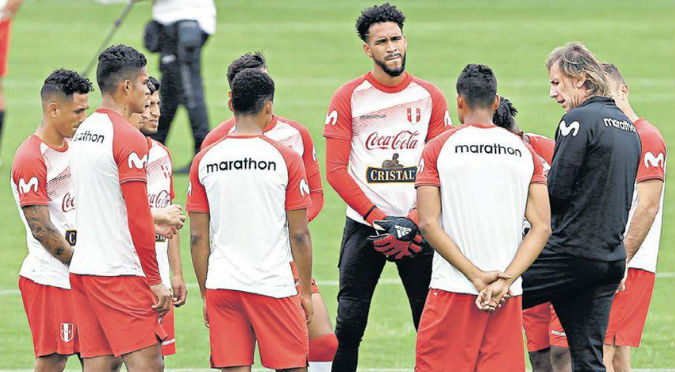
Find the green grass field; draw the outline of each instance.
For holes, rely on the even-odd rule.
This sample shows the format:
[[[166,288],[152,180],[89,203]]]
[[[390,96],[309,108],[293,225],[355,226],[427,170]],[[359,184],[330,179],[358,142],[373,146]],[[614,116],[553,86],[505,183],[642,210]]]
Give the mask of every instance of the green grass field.
[[[635,110],[659,127],[671,147],[675,142],[675,4],[671,1],[520,1],[481,1],[409,0],[396,2],[408,18],[404,30],[408,38],[408,71],[433,82],[446,94],[454,121],[455,81],[465,63],[488,63],[497,75],[500,93],[510,99],[519,110],[518,121],[522,129],[552,136],[563,110],[548,96],[548,77],[543,63],[553,48],[571,40],[581,40],[602,60],[617,64],[631,85],[631,101]],[[330,96],[338,86],[372,68],[354,31],[354,22],[361,9],[374,3],[367,1],[320,1],[314,0],[272,1],[218,0],[218,30],[205,47],[203,69],[211,127],[232,115],[227,108],[226,68],[233,59],[248,51],[262,50],[268,58],[270,72],[277,84],[275,111],[304,123],[313,134],[321,160],[324,156],[323,123]],[[89,1],[27,0],[13,22],[10,73],[4,83],[8,109],[1,151],[0,232],[3,242],[0,275],[0,369],[30,369],[33,365],[31,337],[18,290],[18,270],[26,252],[25,235],[9,186],[11,162],[16,148],[38,126],[41,114],[39,90],[46,75],[58,66],[82,71],[125,5],[103,5]],[[415,335],[405,295],[392,265],[388,265],[375,295],[360,355],[361,369],[413,369]],[[675,368],[675,276],[673,187],[667,187],[664,228],[655,291],[641,348],[633,353],[633,367],[647,370]],[[326,201],[321,215],[311,224],[314,246],[314,276],[318,280],[331,317],[335,317],[338,272],[336,266],[346,206],[328,184],[324,182]],[[208,333],[202,323],[201,306],[189,257],[188,233],[181,235],[185,279],[191,285],[187,305],[176,312],[178,354],[167,359],[167,368],[195,369],[208,367]],[[180,110],[168,143],[177,167],[190,160],[192,143],[185,110]],[[150,14],[150,3],[137,4],[113,40],[141,48],[142,29]],[[184,204],[187,181],[185,176],[175,176],[178,203]],[[151,74],[158,74],[158,56],[148,55]],[[99,105],[100,96],[98,90],[89,98],[92,109]],[[78,362],[71,359],[68,369],[79,370]],[[670,166],[668,184],[675,173]]]

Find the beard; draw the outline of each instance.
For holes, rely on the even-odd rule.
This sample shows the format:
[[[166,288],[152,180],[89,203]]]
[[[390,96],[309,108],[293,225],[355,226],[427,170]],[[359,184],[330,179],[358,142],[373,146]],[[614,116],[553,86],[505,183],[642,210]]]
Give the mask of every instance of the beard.
[[[405,70],[406,59],[406,55],[404,53],[402,56],[402,61],[401,66],[397,69],[391,69],[387,66],[385,61],[381,61],[375,58],[373,58],[373,59],[377,65],[381,67],[385,73],[392,77],[397,77],[401,75]]]
[[[144,136],[150,136],[158,132],[156,131],[158,130],[147,129],[141,126],[140,131]]]

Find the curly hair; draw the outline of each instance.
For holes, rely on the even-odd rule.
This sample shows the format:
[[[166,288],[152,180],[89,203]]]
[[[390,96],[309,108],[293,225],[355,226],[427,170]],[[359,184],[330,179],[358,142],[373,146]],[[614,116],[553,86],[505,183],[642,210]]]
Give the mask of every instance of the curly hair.
[[[396,7],[387,3],[381,5],[377,5],[364,9],[356,22],[356,30],[361,40],[365,42],[371,25],[378,23],[391,22],[396,22],[402,31],[403,29],[405,17]]]
[[[495,76],[489,66],[478,64],[468,64],[461,72],[456,84],[457,94],[463,96],[469,108],[488,108],[492,106],[496,97],[497,87],[497,81]]]
[[[252,68],[257,69],[267,69],[266,61],[264,56],[261,52],[257,51],[252,53],[250,52],[243,55],[232,62],[228,68],[227,75],[228,83],[232,89],[232,83],[235,76],[240,72],[246,69]]]
[[[607,96],[609,93],[609,89],[606,75],[596,57],[580,42],[570,42],[565,45],[557,48],[552,51],[545,63],[549,73],[554,65],[558,66],[563,74],[571,78],[585,78],[584,86],[588,91],[590,96]]]
[[[142,68],[146,66],[147,61],[144,55],[140,52],[132,47],[120,44],[106,48],[98,57],[97,75],[97,82],[100,88],[103,93],[113,93],[121,81],[126,80],[134,80]]]
[[[153,94],[157,91],[159,91],[161,84],[159,80],[152,76],[149,76],[147,85],[150,91],[150,94]]]
[[[515,121],[514,117],[517,115],[518,111],[506,97],[500,96],[500,103],[497,109],[494,113],[492,121],[497,126],[502,127],[508,130],[513,130],[515,126]]]
[[[80,75],[74,71],[61,68],[54,71],[46,78],[41,89],[41,97],[43,100],[55,94],[61,95],[67,97],[72,98],[74,93],[83,94],[87,94],[93,90],[92,83],[87,78]]]
[[[256,114],[260,112],[266,102],[273,101],[275,88],[274,82],[270,76],[259,69],[248,68],[238,73],[234,78],[232,82],[232,106],[235,114]]]

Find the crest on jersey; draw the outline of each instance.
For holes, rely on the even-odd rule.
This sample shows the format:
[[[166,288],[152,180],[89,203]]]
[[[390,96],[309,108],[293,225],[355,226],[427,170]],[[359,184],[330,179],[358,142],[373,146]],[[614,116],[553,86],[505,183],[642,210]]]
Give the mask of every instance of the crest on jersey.
[[[73,339],[74,329],[74,325],[71,323],[61,323],[60,326],[60,337],[63,341],[67,343],[71,341]]]
[[[411,123],[415,124],[421,121],[421,109],[416,107],[416,108],[407,107],[407,120]]]
[[[133,152],[129,155],[128,160],[128,165],[130,169],[135,168],[140,169],[144,169],[146,166],[148,160],[148,156],[147,154],[142,157],[138,157],[140,156],[135,152]]]
[[[37,192],[38,188],[38,180],[36,176],[30,178],[28,182],[27,182],[22,178],[19,179],[18,190],[21,195],[26,194],[32,190],[33,192]]]
[[[336,125],[338,118],[338,113],[336,110],[332,110],[326,117],[325,121],[325,125]]]
[[[171,177],[172,172],[170,168],[165,164],[161,164],[160,167],[164,176],[166,179],[170,179]]]
[[[646,168],[652,167],[656,167],[663,168],[665,164],[665,158],[663,153],[659,153],[659,154],[655,156],[652,152],[647,152],[644,156],[644,164]]]
[[[568,125],[567,125],[565,121],[564,120],[560,122],[559,127],[560,132],[562,136],[566,136],[570,134],[572,131],[572,136],[576,136],[577,135],[579,130],[580,124],[578,121],[575,121]]]

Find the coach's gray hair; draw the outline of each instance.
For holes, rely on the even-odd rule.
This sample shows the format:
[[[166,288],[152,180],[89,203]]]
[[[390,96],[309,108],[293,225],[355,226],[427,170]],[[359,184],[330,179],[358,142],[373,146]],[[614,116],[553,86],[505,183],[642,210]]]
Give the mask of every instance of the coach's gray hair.
[[[590,96],[609,96],[609,88],[606,75],[601,65],[593,54],[580,42],[570,42],[565,45],[554,49],[549,56],[545,65],[549,71],[555,63],[565,75],[572,78],[585,78],[584,86],[588,91]]]

